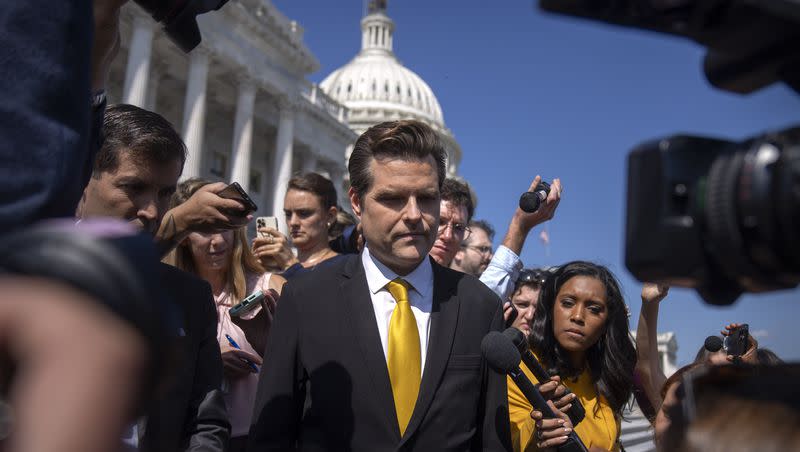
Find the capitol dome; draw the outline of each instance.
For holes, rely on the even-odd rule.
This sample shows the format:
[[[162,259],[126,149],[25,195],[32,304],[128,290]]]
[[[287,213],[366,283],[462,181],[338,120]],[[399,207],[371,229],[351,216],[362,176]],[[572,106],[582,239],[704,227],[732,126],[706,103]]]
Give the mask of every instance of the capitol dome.
[[[362,40],[361,50],[349,63],[336,70],[323,80],[319,87],[330,97],[349,108],[348,123],[351,129],[360,134],[373,125],[385,121],[403,119],[416,119],[429,125],[440,135],[448,152],[448,174],[455,175],[461,155],[461,150],[452,133],[445,125],[441,107],[432,90],[422,78],[401,64],[393,52],[393,41],[394,23],[386,14],[386,1],[374,0],[370,2],[368,15],[361,20]]]

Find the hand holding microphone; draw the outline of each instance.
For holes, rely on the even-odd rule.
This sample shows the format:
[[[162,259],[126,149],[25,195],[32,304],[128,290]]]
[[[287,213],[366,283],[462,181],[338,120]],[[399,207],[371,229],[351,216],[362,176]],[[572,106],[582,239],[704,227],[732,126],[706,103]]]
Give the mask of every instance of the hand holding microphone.
[[[522,332],[515,328],[511,327],[506,329],[503,333],[517,349],[521,356],[521,359],[539,381],[540,382],[539,391],[543,393],[551,392],[553,394],[547,397],[552,399],[554,404],[558,403],[557,409],[567,404],[566,413],[573,425],[578,425],[585,417],[585,410],[580,401],[566,386],[561,385],[556,376],[553,379],[549,374],[539,363],[530,351],[527,340]],[[555,397],[560,397],[559,401],[555,401]],[[559,386],[563,391],[558,391]]]
[[[559,178],[553,180],[552,184],[542,181],[541,176],[536,176],[529,188],[528,191],[522,194],[519,201],[519,208],[516,212],[513,221],[522,231],[527,233],[532,228],[553,218],[556,210],[560,201],[563,188]]]
[[[574,431],[568,417],[560,413],[564,418],[559,418],[552,403],[545,400],[540,392],[520,369],[521,355],[511,340],[500,332],[492,331],[483,338],[481,345],[481,351],[488,365],[496,371],[509,375],[535,410],[534,413],[538,412],[542,415],[537,420],[537,446],[548,447],[555,447],[558,452],[587,452],[586,447]]]

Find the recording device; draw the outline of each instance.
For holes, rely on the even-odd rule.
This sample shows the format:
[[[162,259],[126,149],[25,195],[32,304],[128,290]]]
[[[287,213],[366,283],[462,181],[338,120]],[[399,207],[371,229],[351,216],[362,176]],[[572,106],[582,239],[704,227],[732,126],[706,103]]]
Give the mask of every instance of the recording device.
[[[705,301],[714,304],[731,304],[743,292],[761,292],[795,287],[800,281],[800,139],[800,127],[735,143],[703,137],[676,136],[643,144],[633,150],[628,159],[628,177],[626,247],[626,265],[639,280],[696,288]]]
[[[731,330],[727,336],[723,340],[723,347],[725,350],[727,355],[731,355],[735,357],[738,357],[744,354],[748,348],[748,344],[749,328],[747,324],[744,324]]]
[[[716,336],[708,336],[704,342],[704,347],[708,352],[715,353],[722,349],[723,345],[723,341],[720,337]]]
[[[214,10],[219,10],[229,0],[135,0],[135,2],[149,13],[156,22],[163,24],[165,32],[175,44],[187,53],[196,47],[201,41],[201,36],[195,16]]]
[[[229,314],[233,317],[239,317],[245,314],[255,308],[265,298],[265,294],[261,290],[257,290],[251,294],[229,309]]]
[[[537,211],[541,203],[545,201],[550,192],[550,184],[546,182],[542,181],[535,188],[533,192],[526,192],[521,195],[519,202],[519,208],[528,213],[532,213]]]
[[[247,212],[235,211],[229,212],[230,215],[242,216],[257,210],[257,206],[254,202],[244,190],[238,182],[233,182],[224,189],[216,194],[219,196],[228,199],[232,199],[238,201],[246,208]]]
[[[557,418],[539,391],[519,368],[521,357],[517,349],[508,337],[496,331],[491,331],[482,339],[481,346],[482,354],[488,365],[496,371],[509,375],[519,388],[523,394],[536,410],[542,412],[544,419]],[[568,436],[567,442],[555,448],[560,452],[587,452],[586,447],[573,429]]]
[[[257,230],[263,228],[267,228],[278,229],[278,222],[277,217],[273,216],[261,216],[256,219],[257,233],[259,237],[266,237],[266,234]]]
[[[512,343],[517,349],[521,356],[521,359],[534,375],[540,383],[544,383],[550,380],[550,375],[540,364],[530,351],[529,345],[523,333],[515,328],[507,328],[503,333]],[[580,401],[576,398],[572,403],[572,405],[566,414],[567,414],[571,421],[573,426],[577,426],[585,417],[585,410]],[[573,393],[565,386],[566,391],[564,395]]]
[[[695,288],[707,303],[730,305],[744,292],[762,292],[797,287],[800,278],[800,126],[735,142],[714,138],[678,135],[644,143],[632,151],[628,161],[626,247],[626,267],[640,280]],[[708,47],[703,66],[707,78],[715,87],[738,93],[749,93],[781,80],[800,93],[800,2],[785,0],[721,0],[710,2],[690,0],[539,0],[540,7],[549,11],[685,37]]]
[[[517,318],[519,313],[517,308],[516,307],[512,301],[510,304],[511,308],[511,312],[508,319],[505,323],[505,327],[507,328],[511,328],[514,322]],[[517,331],[516,328],[512,328]],[[520,334],[522,334],[521,331]]]
[[[151,363],[144,383],[148,390],[156,388],[164,365],[169,365],[168,355],[175,351],[164,345],[174,338],[182,324],[180,310],[162,288],[162,284],[159,264],[160,256],[150,235],[137,231],[124,221],[110,218],[83,219],[76,225],[73,219],[48,220],[0,237],[0,275],[20,275],[46,279],[60,283],[82,292],[136,329],[145,340]]]

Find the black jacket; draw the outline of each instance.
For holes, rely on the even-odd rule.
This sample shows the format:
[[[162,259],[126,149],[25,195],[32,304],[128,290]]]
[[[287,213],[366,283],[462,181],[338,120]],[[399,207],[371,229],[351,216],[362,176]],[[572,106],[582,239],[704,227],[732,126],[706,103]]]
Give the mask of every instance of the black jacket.
[[[509,427],[505,376],[490,370],[481,356],[480,345],[485,333],[502,328],[502,307],[499,298],[474,277],[433,264],[434,282],[430,337],[418,401],[404,437],[400,436],[388,372],[365,274],[360,255],[352,255],[334,264],[318,268],[313,272],[298,276],[285,286],[276,314],[265,356],[248,450],[253,452],[298,450],[309,451],[449,451],[510,450]]]
[[[208,283],[186,272],[165,264],[161,264],[162,287],[183,311],[183,332],[176,332],[177,347],[179,360],[165,394],[147,409],[144,435],[139,450],[151,452],[196,451],[225,451],[230,433],[230,424],[221,391],[222,365],[219,346],[216,339],[217,323],[217,313],[211,290]]]

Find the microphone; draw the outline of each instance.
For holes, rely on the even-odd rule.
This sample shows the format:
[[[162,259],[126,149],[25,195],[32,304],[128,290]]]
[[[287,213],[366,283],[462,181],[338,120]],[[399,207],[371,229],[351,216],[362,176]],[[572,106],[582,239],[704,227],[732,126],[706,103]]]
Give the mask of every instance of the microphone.
[[[512,343],[520,353],[522,361],[529,368],[540,383],[544,383],[550,380],[550,376],[531,353],[526,339],[523,333],[516,328],[512,327],[506,329],[503,333]],[[580,401],[576,397],[567,413],[567,414],[574,426],[577,426],[585,417],[585,410]],[[565,385],[566,391],[565,395],[570,394],[571,392]]]
[[[492,331],[485,336],[481,343],[482,354],[488,365],[497,372],[501,372],[510,376],[520,389],[525,397],[537,411],[542,412],[544,418],[551,419],[557,417],[538,390],[521,370],[519,366],[521,355],[512,342],[504,335],[496,331]],[[569,434],[566,443],[556,447],[559,452],[588,452],[584,444],[573,429]]]
[[[550,185],[546,182],[540,182],[532,192],[526,192],[521,195],[519,202],[519,207],[524,211],[528,213],[532,213],[537,211],[541,203],[545,201],[550,191]]]
[[[716,352],[720,350],[723,346],[723,341],[717,336],[710,336],[705,339],[704,343],[704,347],[707,351],[712,352]]]

